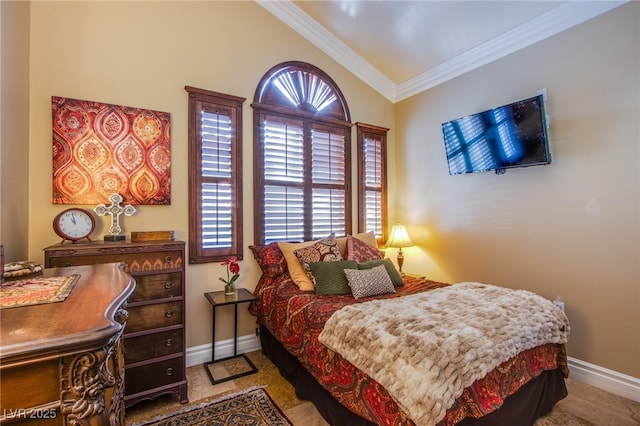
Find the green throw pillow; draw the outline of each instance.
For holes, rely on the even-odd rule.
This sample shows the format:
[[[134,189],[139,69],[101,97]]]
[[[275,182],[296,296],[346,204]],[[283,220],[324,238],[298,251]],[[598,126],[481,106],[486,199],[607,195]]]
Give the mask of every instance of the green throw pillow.
[[[395,287],[396,286],[402,286],[404,283],[400,274],[397,270],[389,257],[384,259],[374,260],[363,262],[358,264],[358,269],[364,270],[365,269],[370,269],[380,265],[384,265]]]
[[[351,294],[351,290],[343,269],[352,269],[357,270],[358,266],[357,262],[350,260],[342,261],[312,262],[309,264],[314,278],[316,287],[316,294],[321,295],[334,295]]]

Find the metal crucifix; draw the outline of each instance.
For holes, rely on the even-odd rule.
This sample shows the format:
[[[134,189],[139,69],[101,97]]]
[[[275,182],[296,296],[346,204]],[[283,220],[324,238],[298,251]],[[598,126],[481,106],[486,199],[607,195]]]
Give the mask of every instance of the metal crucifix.
[[[111,201],[111,206],[106,206],[105,204],[101,204],[95,207],[94,210],[99,216],[103,216],[107,214],[111,215],[111,225],[108,231],[113,235],[105,235],[105,241],[116,241],[125,239],[125,235],[119,235],[122,231],[119,220],[121,214],[125,214],[126,216],[130,216],[134,214],[136,210],[132,205],[121,206],[120,204],[123,200],[123,197],[119,194],[115,193],[109,196],[109,201]]]

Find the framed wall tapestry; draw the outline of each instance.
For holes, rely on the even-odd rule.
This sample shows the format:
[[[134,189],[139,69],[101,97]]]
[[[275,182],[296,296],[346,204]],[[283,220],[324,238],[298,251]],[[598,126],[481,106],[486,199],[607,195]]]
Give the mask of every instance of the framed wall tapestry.
[[[106,203],[110,194],[119,193],[129,205],[169,205],[171,197],[170,113],[53,96],[52,102],[53,154],[53,204],[93,204]]]

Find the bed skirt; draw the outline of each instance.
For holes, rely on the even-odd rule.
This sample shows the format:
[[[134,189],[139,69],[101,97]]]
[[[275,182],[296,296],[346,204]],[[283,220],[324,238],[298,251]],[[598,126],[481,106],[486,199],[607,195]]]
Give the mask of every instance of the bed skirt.
[[[288,352],[280,342],[276,340],[266,327],[260,324],[260,338],[263,352],[278,368],[282,376],[294,386],[297,396],[302,399],[312,401],[322,416],[330,425],[375,426],[375,424],[355,414],[345,407],[332,397],[299,362],[295,357]],[[544,371],[541,375],[522,386],[519,391],[507,398],[501,408],[479,419],[468,418],[457,424],[464,426],[468,425],[485,426],[508,424],[531,425],[540,417],[550,412],[555,404],[568,395],[561,369]]]

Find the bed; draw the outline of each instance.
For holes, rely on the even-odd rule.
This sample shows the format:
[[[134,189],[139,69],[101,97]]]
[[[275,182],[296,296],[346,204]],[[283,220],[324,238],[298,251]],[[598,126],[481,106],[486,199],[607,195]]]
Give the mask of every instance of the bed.
[[[369,345],[373,342],[388,340],[367,334],[376,329],[388,330],[392,326],[382,325],[340,330],[339,324],[357,325],[359,318],[368,319],[382,317],[374,312],[395,312],[385,316],[402,320],[403,324],[410,323],[408,304],[415,307],[422,303],[437,305],[435,299],[449,300],[453,297],[447,292],[464,290],[465,286],[475,291],[504,291],[499,288],[479,283],[449,284],[406,275],[393,276],[388,260],[360,258],[356,265],[367,265],[365,278],[384,269],[393,280],[393,292],[355,298],[356,291],[346,294],[327,293],[320,287],[304,288],[292,278],[300,271],[292,271],[292,267],[307,266],[305,273],[313,279],[313,273],[320,262],[335,261],[331,266],[337,266],[347,256],[344,240],[335,259],[330,256],[306,263],[303,257],[298,257],[299,264],[294,265],[289,248],[277,243],[250,247],[263,272],[254,291],[259,299],[250,305],[250,312],[257,316],[263,353],[274,362],[283,376],[293,384],[299,397],[313,402],[327,422],[333,425],[372,425],[533,424],[536,419],[551,411],[554,405],[567,395],[564,379],[568,376],[565,344],[569,329],[564,313],[558,314],[552,302],[542,300],[544,315],[559,317],[560,324],[553,324],[550,339],[548,330],[538,333],[547,337],[539,341],[529,335],[515,337],[528,345],[523,349],[510,343],[499,352],[516,351],[503,361],[491,356],[491,370],[457,375],[457,370],[467,370],[465,356],[481,351],[477,347],[456,349],[461,355],[453,355],[450,359],[461,358],[464,368],[447,360],[438,371],[438,361],[431,362],[419,351],[408,358],[421,365],[429,364],[428,376],[435,370],[435,376],[454,376],[441,383],[429,384],[434,390],[432,396],[429,389],[413,391],[426,383],[413,369],[405,370],[406,365],[398,366],[397,361],[419,345],[398,343],[391,339],[389,349]],[[445,327],[448,333],[455,328],[450,321],[456,321],[453,307],[447,307],[446,315],[438,318],[452,317]],[[475,311],[491,312],[499,310],[493,307],[461,310],[464,317]],[[348,352],[341,344],[353,340],[352,348],[360,357]],[[509,328],[484,324],[489,331]],[[316,244],[309,241],[296,250]],[[427,411],[421,411],[424,401],[428,401]],[[502,345],[499,341],[488,346],[495,347]],[[329,330],[339,330],[331,337]],[[444,340],[453,339],[449,333]],[[394,353],[394,345],[401,349]],[[389,357],[378,356],[388,352]],[[480,370],[488,366],[481,363]]]

